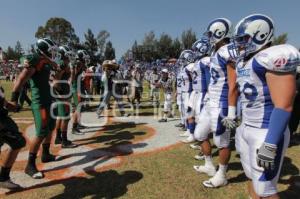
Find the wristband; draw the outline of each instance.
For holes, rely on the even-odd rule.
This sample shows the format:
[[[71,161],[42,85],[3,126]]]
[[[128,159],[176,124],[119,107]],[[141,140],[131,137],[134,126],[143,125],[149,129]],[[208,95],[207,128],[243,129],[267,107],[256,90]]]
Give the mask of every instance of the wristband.
[[[234,106],[229,106],[228,109],[228,113],[227,117],[230,118],[236,118],[236,107]]]
[[[17,102],[19,98],[20,93],[18,92],[12,92],[11,99],[12,102]]]
[[[280,141],[281,140],[286,129],[288,124],[291,113],[279,108],[274,108],[271,114],[269,123],[269,127],[267,135],[265,141],[266,142],[268,143],[277,145]]]

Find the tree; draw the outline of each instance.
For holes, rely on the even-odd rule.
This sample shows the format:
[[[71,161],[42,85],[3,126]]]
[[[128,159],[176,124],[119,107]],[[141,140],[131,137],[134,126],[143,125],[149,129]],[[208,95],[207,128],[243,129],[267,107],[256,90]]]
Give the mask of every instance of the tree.
[[[288,33],[284,33],[274,38],[273,45],[285,44],[287,42],[288,38],[286,37],[288,37]]]
[[[14,60],[18,59],[14,50],[11,46],[8,46],[8,47],[5,53],[5,56],[7,60]]]
[[[173,41],[172,46],[172,51],[170,55],[170,57],[174,58],[178,58],[179,57],[182,50],[182,49],[181,45],[182,46],[179,39],[177,38]]]
[[[184,49],[189,49],[191,48],[193,43],[197,40],[195,32],[194,33],[192,29],[188,29],[190,30],[184,31],[183,32],[181,36],[181,38],[182,44]]]
[[[145,36],[142,44],[140,48],[142,55],[142,57],[141,55],[143,61],[148,61],[148,62],[152,61],[158,57],[157,48],[157,42],[156,37],[154,31],[150,31],[149,33],[145,34]]]
[[[110,37],[110,33],[108,31],[104,30],[103,30],[99,32],[97,36],[98,53],[99,58],[100,57],[103,57],[104,55],[103,56],[105,48],[107,39]]]
[[[95,38],[93,33],[91,29],[88,29],[87,33],[84,34],[85,40],[84,44],[86,51],[87,51],[91,58],[91,62],[92,64],[96,64],[97,63],[96,52],[98,51],[98,47],[96,38]]]
[[[15,47],[14,52],[15,50],[15,53],[18,58],[19,59],[24,53],[24,51],[20,42],[21,41],[17,41]]]
[[[63,45],[67,44],[71,46],[79,43],[79,38],[76,36],[75,31],[70,22],[63,18],[59,18],[55,17],[56,18],[51,18],[46,22],[45,26],[39,26],[35,35],[36,38],[40,38],[47,37],[51,39],[59,45]]]
[[[108,41],[106,44],[105,50],[104,52],[104,56],[106,60],[111,60],[115,59],[115,49],[114,49],[111,41]]]
[[[158,47],[158,54],[160,57],[161,58],[167,58],[167,59],[171,57],[172,51],[172,44],[173,40],[172,37],[165,33],[162,33],[158,42],[157,49]]]

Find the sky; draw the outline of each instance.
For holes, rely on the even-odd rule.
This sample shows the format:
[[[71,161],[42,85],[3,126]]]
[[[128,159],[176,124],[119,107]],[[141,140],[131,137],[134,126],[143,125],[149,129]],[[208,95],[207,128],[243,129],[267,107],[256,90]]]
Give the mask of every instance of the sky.
[[[288,33],[289,42],[299,48],[300,46],[300,1],[295,0],[206,0],[206,1],[200,0],[0,0],[0,46],[5,49],[10,45],[13,47],[18,39],[26,50],[36,40],[34,36],[38,26],[44,25],[49,18],[54,17],[62,17],[71,22],[77,35],[83,40],[84,34],[88,28],[92,29],[95,35],[102,30],[107,30],[111,34],[110,38],[116,50],[116,54],[119,59],[132,45],[135,40],[141,42],[146,32],[153,30],[157,36],[164,32],[169,34],[173,37],[180,37],[182,31],[191,28],[196,32],[198,37],[204,32],[209,22],[215,18],[224,17],[230,19],[234,25],[241,19],[249,14],[260,13],[270,16],[275,21],[275,34]]]

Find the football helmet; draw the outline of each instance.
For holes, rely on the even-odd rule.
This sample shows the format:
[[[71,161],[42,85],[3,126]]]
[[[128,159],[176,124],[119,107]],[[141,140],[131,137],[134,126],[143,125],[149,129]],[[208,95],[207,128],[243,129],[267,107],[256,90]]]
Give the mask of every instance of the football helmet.
[[[75,56],[73,52],[68,46],[64,45],[65,46],[60,46],[59,48],[59,52],[61,56],[62,59],[68,58],[70,60],[68,61],[73,61],[75,60]]]
[[[44,56],[48,59],[53,62],[55,62],[60,59],[60,54],[58,52],[58,48],[56,44],[51,39],[47,38],[41,38],[43,39],[38,39],[36,43],[37,51],[39,53]]]
[[[84,62],[85,64],[89,64],[90,62],[90,57],[86,51],[84,50],[78,50],[76,56],[76,60]]]
[[[231,21],[225,18],[218,18],[212,21],[211,21],[207,28],[206,32],[204,34],[209,40],[212,46],[216,44],[225,38],[229,38],[232,25]]]
[[[233,44],[236,49],[237,57],[241,58],[245,57],[252,53],[256,52],[265,46],[272,43],[274,36],[274,25],[273,20],[269,17],[265,15],[259,14],[253,14],[244,18],[236,25],[233,40]]]
[[[200,59],[204,56],[210,54],[211,48],[210,42],[209,41],[207,37],[205,37],[201,38],[202,39],[196,41],[192,46],[192,51],[194,52],[195,58],[196,59]]]
[[[181,66],[185,66],[189,64],[194,62],[195,60],[195,55],[192,50],[184,50],[180,55],[177,61],[177,63]]]

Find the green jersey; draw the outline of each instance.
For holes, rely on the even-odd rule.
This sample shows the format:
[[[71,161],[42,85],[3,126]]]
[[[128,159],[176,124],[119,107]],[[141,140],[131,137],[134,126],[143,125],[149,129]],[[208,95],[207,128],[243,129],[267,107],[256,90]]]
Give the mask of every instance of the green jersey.
[[[59,65],[62,72],[63,70],[63,73],[61,77],[60,76],[60,80],[61,80],[65,81],[61,83],[58,83],[58,86],[59,90],[56,90],[60,93],[59,94],[65,95],[69,94],[70,90],[70,87],[68,83],[65,82],[69,80],[71,74],[70,73],[69,69],[68,68],[69,66],[63,63],[65,62],[61,61],[60,61]]]
[[[46,63],[43,62],[39,54],[35,53],[35,54],[28,55],[23,58],[22,58],[24,66],[24,67],[35,68],[35,72],[31,77],[29,81],[31,89],[31,93],[32,107],[49,106],[51,105],[52,99],[50,91],[49,76],[50,78],[51,68],[52,68],[50,64]]]

